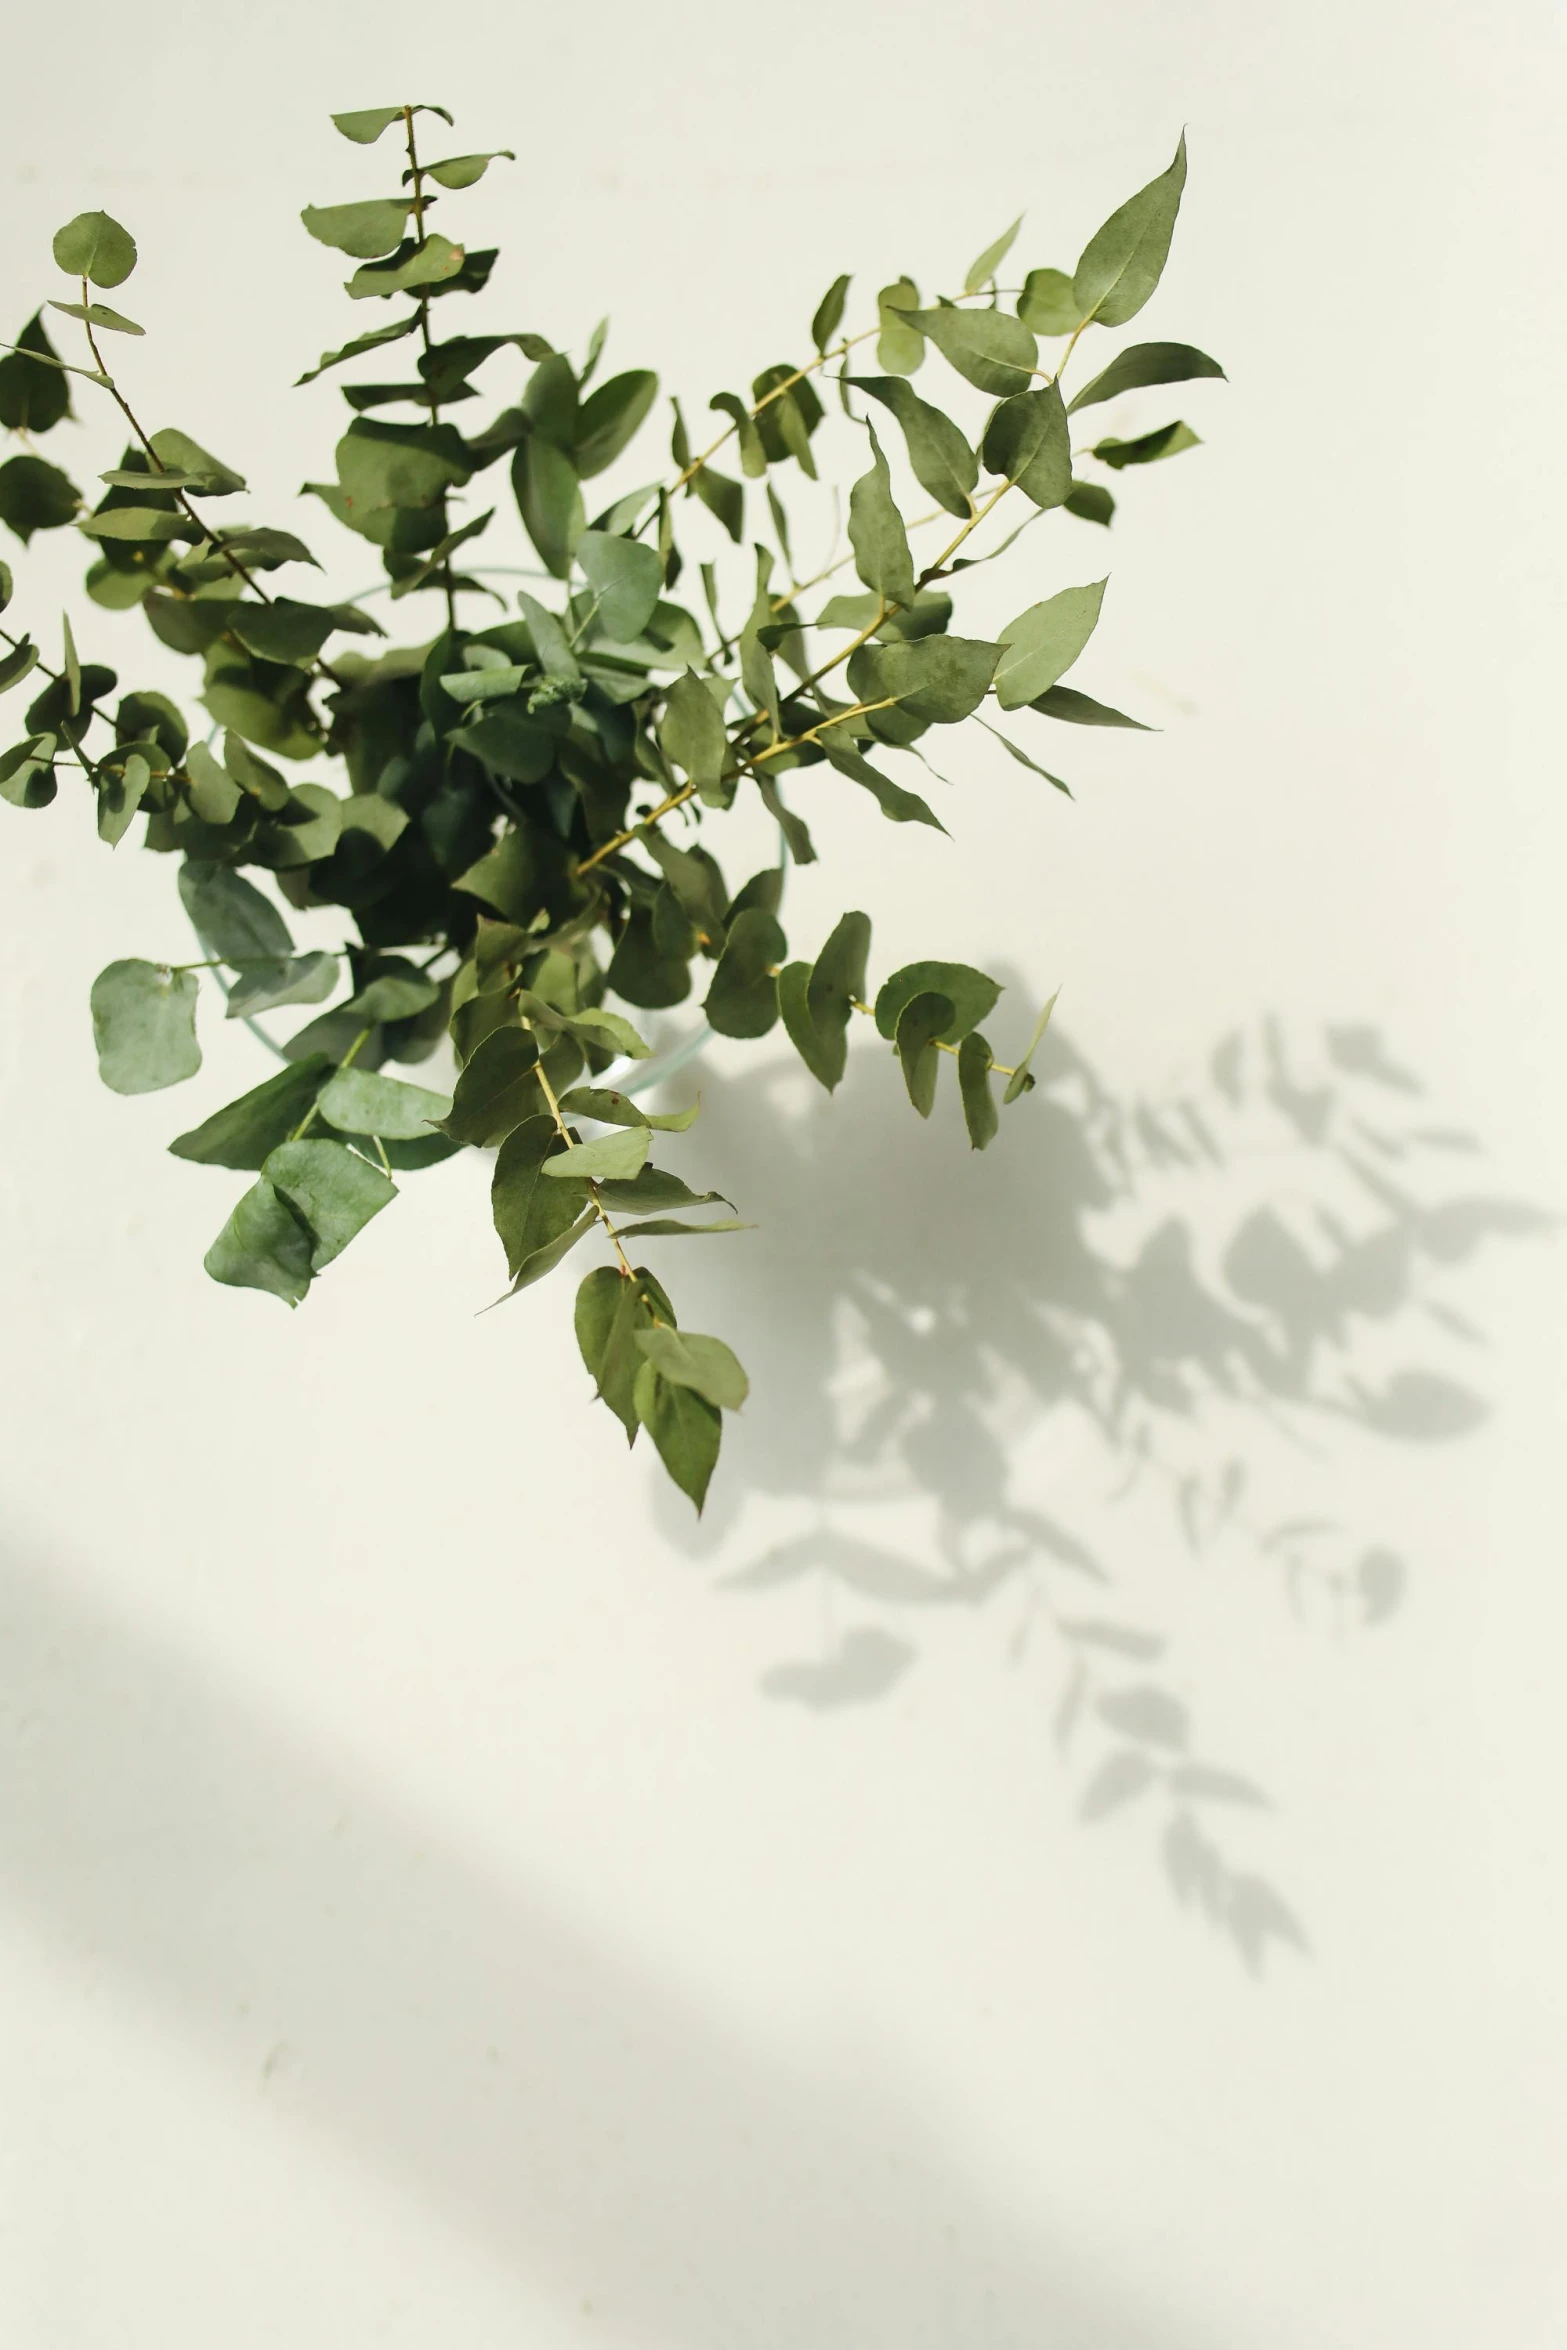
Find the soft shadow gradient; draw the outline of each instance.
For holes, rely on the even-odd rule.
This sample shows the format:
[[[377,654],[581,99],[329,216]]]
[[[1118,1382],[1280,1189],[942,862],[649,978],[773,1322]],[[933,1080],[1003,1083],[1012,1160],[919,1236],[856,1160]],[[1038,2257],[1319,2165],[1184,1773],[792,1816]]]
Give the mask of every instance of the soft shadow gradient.
[[[424,2196],[513,2270],[559,2297],[563,2327],[588,2312],[669,2350],[949,2350],[963,2342],[998,2350],[1240,2350],[1141,2306],[1124,2281],[1093,2274],[1023,2187],[1005,2200],[971,2171],[917,2091],[875,2047],[824,2048],[796,2057],[738,2031],[644,1957],[604,1947],[521,1885],[493,1881],[397,1814],[341,1764],[283,1732],[205,1666],[199,1672],[74,1590],[61,1569],[14,1544],[0,1579],[7,1753],[0,1774],[0,1864],[5,1900],[62,1943],[110,1962],[232,2074]]]
[[[1013,1657],[1033,1646],[1048,1658],[1057,1741],[1077,1774],[1085,1823],[1136,1810],[1155,1822],[1164,1876],[1177,1898],[1220,1929],[1254,1971],[1275,1941],[1307,1946],[1301,1919],[1260,1869],[1226,1856],[1243,1811],[1266,1807],[1266,1792],[1228,1756],[1214,1754],[1169,1679],[1170,1640],[1133,1584],[1192,1559],[1274,1576],[1300,1617],[1338,1642],[1397,1614],[1411,1577],[1396,1541],[1356,1513],[1355,1446],[1416,1449],[1461,1438],[1486,1418],[1481,1333],[1453,1296],[1459,1275],[1488,1241],[1541,1235],[1556,1219],[1473,1180],[1479,1139],[1444,1120],[1374,1025],[1338,1026],[1296,1044],[1269,1017],[1217,1040],[1194,1082],[1159,1100],[1121,1088],[1053,1025],[1035,1062],[1038,1090],[1003,1112],[1001,1134],[982,1157],[965,1148],[950,1070],[930,1129],[921,1129],[893,1069],[861,1050],[831,1105],[785,1060],[724,1081],[702,1123],[703,1165],[763,1228],[762,1245],[727,1244],[722,1277],[669,1265],[677,1305],[692,1326],[752,1333],[763,1409],[736,1423],[701,1526],[665,1499],[664,1527],[735,1590],[827,1589],[820,1646],[765,1673],[767,1695],[828,1713],[881,1698],[901,1682],[943,1618],[1005,1602]],[[750,1497],[798,1500],[801,1531],[744,1556]],[[861,1524],[863,1503],[922,1510],[920,1536],[896,1547]],[[1040,1460],[1058,1434],[1074,1451],[1070,1482]]]

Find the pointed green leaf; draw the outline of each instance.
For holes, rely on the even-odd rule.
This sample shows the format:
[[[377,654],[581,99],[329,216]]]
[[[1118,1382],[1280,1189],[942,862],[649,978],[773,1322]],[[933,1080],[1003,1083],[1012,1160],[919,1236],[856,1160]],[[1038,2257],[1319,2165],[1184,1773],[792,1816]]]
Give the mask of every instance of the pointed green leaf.
[[[339,349],[322,354],[316,366],[296,380],[297,387],[308,384],[330,368],[358,357],[368,350],[403,338],[416,331],[419,323],[419,314],[416,310],[403,319],[354,339]]]
[[[837,730],[829,730],[818,737],[828,760],[836,771],[847,776],[869,791],[876,800],[884,816],[895,823],[917,822],[946,833],[946,828],[921,795],[908,790],[883,774],[846,742],[835,739]]]
[[[546,1163],[560,1152],[560,1139],[553,1117],[546,1114],[529,1118],[509,1135],[498,1154],[491,1186],[493,1220],[506,1252],[509,1278],[516,1281],[531,1259],[560,1239],[590,1205],[585,1181],[541,1182]]]
[[[517,449],[512,465],[512,481],[521,519],[542,561],[557,578],[568,578],[572,558],[585,526],[585,513],[579,480],[569,455],[536,432]]]
[[[13,457],[0,467],[0,518],[25,545],[38,530],[60,528],[74,520],[80,505],[80,493],[64,472],[40,457],[24,454]]]
[[[630,370],[609,379],[581,404],[576,415],[573,450],[575,470],[580,479],[589,479],[606,469],[630,442],[648,414],[658,391],[658,375],[648,370]]]
[[[997,740],[1016,762],[1050,783],[1069,798],[1073,796],[1069,787],[1063,779],[1039,765],[1032,757],[1010,738],[984,720],[978,721],[992,737]]]
[[[1002,398],[1027,390],[1033,382],[1038,357],[1034,336],[1021,319],[996,309],[967,310],[940,307],[910,312],[910,321],[931,341],[960,375],[983,391]]]
[[[647,1111],[630,1096],[620,1091],[581,1086],[561,1096],[560,1105],[564,1113],[618,1126],[645,1126],[652,1130],[682,1132],[690,1128],[699,1113],[700,1099],[682,1111],[659,1114]]]
[[[1167,257],[1186,177],[1186,146],[1183,132],[1171,166],[1112,214],[1086,246],[1074,272],[1073,297],[1081,317],[1109,326],[1123,325],[1146,303],[1158,284]]]
[[[525,1118],[538,1113],[545,1106],[536,1074],[539,1056],[535,1039],[519,1027],[507,1026],[488,1034],[470,1055],[459,1076],[445,1130],[454,1140],[488,1148],[499,1144]]]
[[[847,529],[858,575],[866,587],[881,597],[886,605],[912,605],[915,594],[914,572],[905,525],[892,495],[890,470],[873,428],[867,426],[873,466],[851,486]]]
[[[257,1171],[273,1149],[288,1139],[312,1107],[333,1065],[325,1054],[311,1054],[215,1112],[198,1127],[176,1138],[168,1147],[172,1155],[195,1162]]]
[[[398,293],[438,287],[460,279],[469,259],[464,248],[437,232],[430,232],[421,244],[406,238],[385,258],[364,262],[344,287],[351,300],[386,298]]]
[[[1056,685],[1035,697],[1029,706],[1054,719],[1080,725],[1148,731],[1157,731],[1146,724],[1075,689]]]
[[[1177,421],[1147,434],[1128,440],[1109,437],[1094,445],[1089,454],[1117,471],[1128,466],[1155,462],[1200,445],[1200,438],[1183,422]]]
[[[669,1475],[701,1513],[721,1444],[721,1411],[691,1388],[661,1379],[650,1364],[644,1367],[646,1384],[637,1384],[638,1412]]]
[[[194,972],[174,970],[136,958],[112,962],[94,981],[89,998],[101,1080],[117,1093],[132,1094],[162,1089],[195,1075],[203,1058],[194,1032],[198,985]]]
[[[946,510],[966,519],[971,511],[971,493],[978,479],[978,459],[960,430],[941,410],[918,396],[899,376],[848,377],[849,386],[879,401],[890,410],[903,430],[910,466],[921,486]]]
[[[1012,710],[1032,701],[1054,684],[1079,656],[1097,626],[1106,582],[1102,580],[1080,587],[1066,589],[1021,613],[1001,630],[1002,657],[995,676],[996,698],[1003,709]]]
[[[858,702],[870,703],[891,695],[911,717],[932,723],[956,723],[976,709],[987,694],[1002,651],[990,643],[951,636],[935,636],[912,642],[861,645],[848,663],[847,680]]]
[[[163,468],[181,475],[193,494],[212,496],[232,495],[245,490],[248,485],[238,472],[213,456],[178,428],[160,428],[150,436],[151,449]]]
[[[722,1219],[700,1224],[685,1222],[677,1218],[658,1217],[619,1226],[622,1238],[639,1237],[665,1237],[718,1235],[757,1229],[754,1225],[735,1219]]]
[[[457,156],[421,166],[424,175],[448,190],[462,190],[476,184],[484,175],[490,163],[496,160],[516,160],[515,152],[509,149]]]
[[[123,838],[140,807],[151,778],[151,770],[147,760],[140,752],[128,751],[117,768],[102,767],[99,772],[97,827],[99,838],[113,848]]]
[[[728,755],[728,738],[722,717],[711,695],[694,672],[689,670],[670,687],[658,732],[660,746],[674,766],[685,773],[701,793],[718,787]]]
[[[126,333],[134,337],[144,337],[146,329],[106,304],[63,303],[51,299],[49,306],[64,315],[71,316],[98,330]]]
[[[986,469],[1015,483],[1042,511],[1064,504],[1072,489],[1072,456],[1066,412],[1058,386],[1052,384],[1038,390],[1021,393],[1000,402],[987,425],[982,449]]]
[[[1115,509],[1115,498],[1105,486],[1073,479],[1072,490],[1064,503],[1064,509],[1081,519],[1106,527],[1110,527]]]
[[[818,306],[811,323],[811,333],[814,346],[819,354],[825,354],[838,332],[842,322],[850,279],[849,275],[839,275]]]
[[[993,280],[1001,262],[1010,251],[1021,227],[1023,216],[1020,215],[995,241],[984,249],[971,265],[964,279],[964,292],[971,295],[979,292]]]
[[[1027,1050],[1011,1076],[1003,1094],[1003,1106],[1009,1105],[1034,1085],[1030,1064],[1048,1026],[1060,991],[1057,989],[1045,1005],[1040,1015]]]
[[[1198,349],[1179,343],[1161,342],[1135,345],[1122,351],[1071,400],[1068,414],[1113,398],[1126,391],[1201,378],[1225,379],[1223,367]]]
[[[0,426],[37,435],[50,430],[72,412],[65,368],[47,363],[59,360],[39,312],[35,313],[0,364]]]
[[[357,144],[367,145],[375,142],[392,123],[404,119],[404,110],[400,105],[335,113],[330,119],[343,137]]]

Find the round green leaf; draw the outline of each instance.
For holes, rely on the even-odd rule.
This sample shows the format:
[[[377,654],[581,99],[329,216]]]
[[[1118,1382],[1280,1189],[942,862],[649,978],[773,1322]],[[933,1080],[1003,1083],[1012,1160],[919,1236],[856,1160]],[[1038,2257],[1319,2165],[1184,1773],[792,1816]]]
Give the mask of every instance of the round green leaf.
[[[133,958],[110,964],[93,983],[90,1002],[100,1076],[111,1089],[126,1095],[159,1090],[195,1075],[202,1058],[194,1028],[198,988],[196,975]]]
[[[55,234],[52,247],[54,260],[62,270],[77,278],[86,277],[101,288],[111,288],[123,282],[132,272],[137,262],[137,246],[128,231],[111,216],[101,210],[81,213]]]

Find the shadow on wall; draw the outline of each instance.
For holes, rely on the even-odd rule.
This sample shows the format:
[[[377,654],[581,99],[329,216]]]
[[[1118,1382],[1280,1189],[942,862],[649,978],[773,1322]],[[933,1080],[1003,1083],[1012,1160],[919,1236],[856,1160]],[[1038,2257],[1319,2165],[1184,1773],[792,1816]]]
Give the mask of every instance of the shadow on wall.
[[[344,1768],[258,1717],[247,1698],[81,1599],[52,1562],[11,1558],[0,1575],[7,1753],[0,1771],[0,1875],[7,1904],[71,1949],[106,1959],[270,2103],[332,2134],[478,2236],[494,2258],[558,2298],[566,2325],[585,2315],[672,2350],[858,2350],[883,2341],[919,2350],[982,2342],[994,2350],[1198,2350],[1198,2338],[1167,2311],[1138,2308],[1125,2285],[1090,2274],[1036,2206],[1009,2203],[967,2169],[925,2101],[865,2048],[788,2051],[752,2041],[645,1961],[599,1947],[561,1913],[484,1877],[385,1806]]]
[[[1462,1179],[1477,1138],[1443,1123],[1374,1027],[1336,1027],[1302,1050],[1268,1019],[1219,1040],[1199,1081],[1168,1099],[1128,1098],[1052,1027],[1035,1062],[1038,1090],[1003,1115],[1002,1135],[982,1158],[968,1151],[949,1089],[921,1131],[891,1066],[862,1053],[834,1104],[782,1062],[716,1088],[704,1159],[765,1234],[674,1292],[688,1324],[749,1335],[771,1408],[736,1425],[702,1526],[661,1501],[669,1537],[721,1568],[724,1589],[815,1595],[816,1647],[764,1676],[767,1694],[827,1712],[880,1699],[905,1677],[940,1619],[988,1606],[1009,1619],[1011,1655],[1041,1650],[1054,1683],[1054,1737],[1079,1779],[1083,1820],[1148,1813],[1172,1892],[1223,1931],[1255,1971],[1273,1940],[1306,1946],[1301,1922],[1265,1876],[1230,1859],[1243,1811],[1267,1805],[1254,1780],[1208,1752],[1170,1677],[1171,1566],[1183,1556],[1267,1569],[1302,1620],[1340,1641],[1397,1613],[1408,1571],[1384,1531],[1355,1521],[1362,1447],[1426,1446],[1462,1437],[1486,1417],[1472,1365],[1483,1339],[1448,1291],[1485,1242],[1543,1233],[1556,1219]],[[798,1503],[801,1530],[746,1554],[752,1496]],[[887,1506],[920,1526],[907,1545],[886,1546]]]

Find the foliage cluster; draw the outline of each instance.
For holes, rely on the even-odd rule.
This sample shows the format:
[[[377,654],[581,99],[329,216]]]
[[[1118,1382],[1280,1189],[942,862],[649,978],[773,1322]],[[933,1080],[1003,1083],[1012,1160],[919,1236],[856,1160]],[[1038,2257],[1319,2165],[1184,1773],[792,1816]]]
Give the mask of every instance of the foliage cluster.
[[[0,518],[20,540],[69,526],[91,543],[86,595],[105,612],[139,611],[160,645],[198,665],[199,725],[157,688],[121,691],[115,669],[79,654],[67,616],[55,667],[30,635],[0,630],[0,691],[39,681],[21,739],[0,755],[0,795],[39,810],[72,778],[111,848],[140,820],[147,848],[173,857],[199,959],[112,961],[91,988],[101,1076],[128,1095],[194,1076],[199,974],[211,972],[233,1018],[323,1006],[282,1045],[280,1070],[175,1139],[174,1154],[252,1176],[205,1258],[211,1276],[297,1303],[410,1174],[468,1147],[494,1151],[493,1216],[515,1295],[598,1230],[611,1254],[580,1283],[575,1328],[594,1388],[634,1441],[641,1428],[699,1509],[746,1373],[720,1338],[685,1331],[639,1244],[742,1229],[727,1203],[652,1160],[696,1115],[638,1106],[652,1050],[621,1006],[657,1013],[699,994],[708,1027],[736,1039],[782,1030],[824,1088],[842,1081],[854,1016],[869,1016],[926,1118],[949,1057],[970,1141],[983,1149],[1024,1093],[1049,1006],[1017,1061],[998,1063],[984,1031],[1002,991],[981,969],[922,958],[870,986],[871,920],[848,909],[815,951],[792,956],[780,918],[786,865],[817,856],[799,800],[830,821],[832,783],[863,788],[889,821],[943,827],[927,800],[891,771],[925,759],[925,737],[974,720],[1044,782],[1068,786],[982,713],[1031,713],[1058,725],[1139,725],[1064,680],[1100,620],[1103,578],[1030,602],[990,640],[953,632],[954,596],[969,569],[1001,557],[1049,512],[1108,527],[1112,476],[1192,447],[1186,423],[1074,447],[1072,420],[1130,391],[1222,374],[1204,353],[1172,341],[1125,346],[1067,401],[1062,376],[1082,336],[1129,323],[1158,286],[1183,193],[1186,149],[1095,231],[1072,272],[1040,266],[1001,286],[1020,223],[982,251],[955,292],[925,299],[907,275],[883,286],[851,332],[847,276],[830,286],[795,353],[709,401],[722,429],[698,450],[675,400],[668,473],[592,512],[592,485],[629,449],[659,393],[648,369],[602,374],[603,325],[576,359],[534,331],[445,332],[447,298],[483,294],[497,256],[431,224],[437,205],[480,182],[505,151],[430,157],[420,140],[445,109],[404,104],[334,116],[346,140],[399,149],[375,197],[303,211],[308,234],[352,263],[349,300],[391,306],[298,379],[365,362],[329,478],[305,486],[331,519],[378,549],[390,603],[433,598],[436,619],[402,646],[362,604],[310,598],[311,548],[288,527],[223,519],[246,480],[178,427],[145,428],[104,350],[144,330],[107,301],[137,265],[132,235],[103,211],[80,214],[53,239],[83,357],[62,358],[40,308],[0,362],[0,420],[22,445],[0,469]],[[799,578],[785,496],[817,477],[828,386],[869,460],[848,491],[846,554]],[[72,416],[73,385],[101,394],[130,436],[92,499],[34,443]],[[757,794],[779,830],[779,858],[732,891],[707,841],[742,792]],[[539,567],[509,609],[476,559],[506,478]],[[341,908],[354,933],[339,951],[298,951],[283,910],[245,872],[267,876],[289,909]],[[725,619],[721,547],[745,543],[763,492],[746,608]],[[517,396],[481,427],[467,422],[483,371],[523,363]],[[450,1042],[455,1079],[442,1091],[389,1074]],[[983,548],[975,535],[1005,500],[1021,519]],[[974,425],[947,411],[957,385],[988,404]],[[337,760],[346,791],[295,771]],[[942,405],[911,381],[934,355]],[[905,516],[904,470],[930,511]]]

